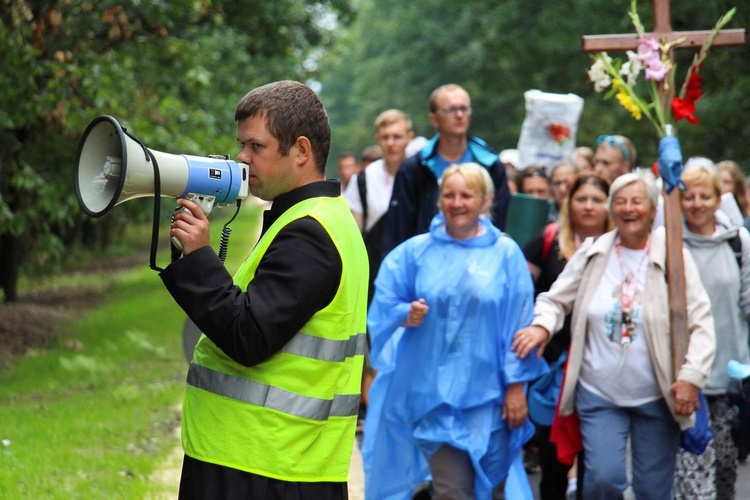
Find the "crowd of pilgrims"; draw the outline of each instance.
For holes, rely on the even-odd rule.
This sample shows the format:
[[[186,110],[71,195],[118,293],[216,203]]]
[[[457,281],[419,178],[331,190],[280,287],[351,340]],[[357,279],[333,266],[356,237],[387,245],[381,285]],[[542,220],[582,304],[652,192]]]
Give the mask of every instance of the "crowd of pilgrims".
[[[385,225],[377,231],[379,243],[400,232],[395,241],[375,250],[368,244],[373,272],[367,322],[369,346],[363,386],[361,439],[367,498],[526,498],[529,493],[527,473],[541,473],[541,499],[619,499],[628,488],[639,498],[733,498],[738,462],[746,457],[732,440],[731,429],[735,412],[728,397],[727,362],[749,363],[750,271],[750,205],[742,172],[736,162],[691,158],[685,165],[679,197],[682,214],[683,255],[688,339],[685,361],[676,371],[672,365],[663,199],[660,180],[653,169],[637,168],[635,146],[623,136],[600,136],[594,148],[578,148],[574,157],[549,167],[516,168],[514,151],[503,152],[495,162],[479,161],[481,154],[434,168],[435,138],[407,156],[404,150],[413,137],[409,119],[399,115],[384,126],[398,137],[401,119],[403,148],[389,164],[428,166],[437,179],[429,223],[403,232],[405,204],[398,182],[422,183],[412,172],[386,172],[382,156],[375,165],[397,182],[378,209]],[[517,193],[548,200],[548,220],[529,240],[518,242],[502,231],[508,202]],[[344,194],[365,234],[376,224],[361,213],[374,201],[356,182],[372,165],[353,176]],[[707,410],[711,439],[702,451],[684,445],[687,428],[697,432],[696,412]],[[532,401],[529,387],[536,383],[549,399]],[[455,118],[472,110],[455,106],[443,109]],[[411,196],[431,197],[421,188],[412,188]],[[498,164],[506,184],[498,186]]]

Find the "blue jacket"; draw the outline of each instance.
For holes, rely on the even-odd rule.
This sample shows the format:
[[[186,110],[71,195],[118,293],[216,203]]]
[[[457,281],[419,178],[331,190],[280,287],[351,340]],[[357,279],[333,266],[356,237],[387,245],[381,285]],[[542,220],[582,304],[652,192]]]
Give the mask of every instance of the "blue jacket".
[[[476,498],[490,498],[492,489],[504,479],[523,445],[533,434],[533,426],[528,420],[518,429],[509,429],[502,417],[502,404],[509,384],[534,380],[547,371],[547,363],[533,354],[521,360],[509,349],[515,332],[530,323],[533,315],[533,285],[523,254],[517,244],[498,230],[485,217],[479,220],[486,232],[472,239],[456,241],[446,233],[442,214],[435,217],[429,234],[415,236],[399,246],[385,258],[376,280],[376,291],[368,316],[368,326],[371,337],[371,362],[378,372],[370,390],[370,403],[365,424],[363,451],[367,499],[411,499],[411,490],[429,474],[428,459],[444,442],[468,452],[474,465]],[[420,327],[402,328],[411,302],[419,298],[426,299],[429,311]]]
[[[439,135],[436,135],[425,147],[416,154],[406,159],[400,167],[395,179],[389,208],[385,215],[382,242],[383,257],[399,244],[413,236],[427,232],[431,221],[438,211],[438,185],[435,165]],[[495,186],[495,198],[491,211],[491,217],[495,226],[502,230],[505,226],[506,215],[510,197],[504,163],[500,162],[497,153],[491,150],[483,140],[475,137],[469,137],[467,146],[475,162],[487,168]]]

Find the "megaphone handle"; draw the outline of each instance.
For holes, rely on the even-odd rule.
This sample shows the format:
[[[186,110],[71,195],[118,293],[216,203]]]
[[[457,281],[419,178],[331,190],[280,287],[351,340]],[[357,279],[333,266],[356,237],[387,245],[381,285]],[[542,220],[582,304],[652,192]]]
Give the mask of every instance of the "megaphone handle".
[[[180,241],[177,237],[171,237],[170,240],[173,247],[178,253],[177,258],[179,258],[179,254],[183,252],[183,247]],[[172,257],[174,261],[175,259],[175,255],[173,253]]]
[[[171,257],[173,262],[179,259],[183,251],[183,247],[181,241],[176,237],[170,237],[171,245]],[[174,213],[182,208],[178,206],[171,218],[171,222],[170,226],[174,224]]]
[[[215,200],[215,196],[198,194],[192,193],[188,193],[185,197],[185,199],[192,201],[198,205],[207,217],[211,213]],[[173,261],[178,259],[183,251],[183,247],[181,241],[175,237],[171,237],[171,243],[175,251],[172,252],[172,259]],[[190,210],[182,206],[178,206],[175,211],[180,211],[192,214]],[[174,215],[171,222],[174,223]]]
[[[177,252],[172,252],[172,257],[173,261],[179,258],[180,255],[183,251],[183,246],[180,240],[176,237],[171,237],[171,243],[173,247]],[[173,214],[171,218],[171,223],[174,224],[174,213],[181,212],[187,213],[192,215],[192,212],[188,209],[182,206],[178,205]],[[198,203],[195,195],[188,194],[185,198]]]
[[[206,217],[209,216],[213,208],[216,197],[211,195],[198,194],[194,193],[188,193],[184,198],[193,202],[197,204],[201,209]],[[182,207],[186,212],[191,213],[183,207]]]

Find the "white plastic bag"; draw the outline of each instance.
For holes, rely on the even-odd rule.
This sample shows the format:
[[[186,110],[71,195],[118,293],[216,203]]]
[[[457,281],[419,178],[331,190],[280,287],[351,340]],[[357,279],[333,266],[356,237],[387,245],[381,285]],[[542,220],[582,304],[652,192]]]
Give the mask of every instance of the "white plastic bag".
[[[544,167],[548,169],[563,158],[572,158],[575,147],[578,123],[583,107],[583,99],[575,94],[559,94],[547,93],[537,90],[531,90],[524,93],[526,105],[526,116],[523,123],[518,145],[519,154],[520,158],[518,168],[522,170],[530,166]]]

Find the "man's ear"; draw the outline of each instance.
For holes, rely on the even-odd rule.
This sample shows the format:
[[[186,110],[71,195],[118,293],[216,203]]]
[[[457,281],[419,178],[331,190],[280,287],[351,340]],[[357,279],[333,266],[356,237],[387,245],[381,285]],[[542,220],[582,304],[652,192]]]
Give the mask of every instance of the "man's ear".
[[[296,144],[297,150],[296,159],[298,165],[303,165],[310,161],[312,157],[312,149],[310,140],[306,136],[301,136],[297,138]]]
[[[431,123],[436,130],[438,127],[437,114],[433,112],[429,112],[431,113],[428,113],[428,118]]]

